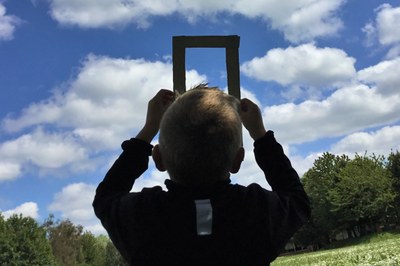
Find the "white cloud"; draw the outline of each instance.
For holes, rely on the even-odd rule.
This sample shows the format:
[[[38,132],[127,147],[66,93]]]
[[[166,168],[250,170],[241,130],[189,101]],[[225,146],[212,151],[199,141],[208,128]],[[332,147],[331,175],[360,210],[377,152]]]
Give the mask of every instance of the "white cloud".
[[[396,57],[400,55],[400,7],[393,7],[389,4],[385,3],[380,6],[376,9],[377,14],[375,22],[369,22],[364,26],[363,31],[366,35],[366,44],[370,46],[374,43],[375,39],[377,39],[381,45],[389,47],[389,51],[386,56],[388,58],[392,58]]]
[[[355,76],[356,72],[354,67],[355,59],[349,56],[342,50],[335,48],[319,48],[310,43],[294,47],[289,47],[285,49],[277,48],[268,51],[264,57],[257,57],[245,63],[241,66],[242,71],[248,76],[259,80],[268,81],[274,81],[284,85],[292,85],[321,88],[334,86],[348,81]]]
[[[290,144],[307,142],[325,138],[341,136],[367,128],[388,125],[399,121],[400,106],[399,79],[398,70],[400,66],[400,60],[396,59],[385,61],[362,70],[355,74],[353,64],[348,64],[352,70],[348,72],[349,76],[354,75],[358,80],[350,80],[347,85],[343,84],[327,98],[320,100],[309,99],[298,104],[290,103],[265,107],[263,111],[264,121],[267,127],[277,132],[284,143]],[[267,53],[268,66],[274,70],[274,78],[284,84],[294,83],[294,87],[305,80],[308,74],[299,74],[288,65],[281,63],[280,68],[273,64],[272,58],[276,58],[276,61],[285,57],[279,56],[272,57]],[[251,71],[252,75],[261,77],[263,67],[248,66],[246,71]],[[319,72],[315,67],[314,79],[318,80],[322,77],[329,75],[323,71]],[[304,63],[306,70],[308,63]],[[273,75],[266,73],[267,77]],[[342,62],[347,57],[342,57]],[[346,71],[342,71],[344,77]],[[282,54],[283,50],[278,50]],[[283,75],[287,72],[288,76]],[[310,76],[312,71],[310,67]]]
[[[6,181],[8,180],[12,180],[20,176],[21,172],[21,166],[17,163],[10,162],[4,161],[0,161],[0,182]]]
[[[363,82],[369,83],[376,84],[377,87],[380,93],[385,94],[389,94],[389,95],[397,93],[400,91],[400,77],[399,73],[400,65],[400,57],[392,60],[383,61],[373,66],[364,69],[358,72],[358,79]]]
[[[54,212],[54,211],[61,212],[61,217],[66,219],[70,219],[74,224],[79,224],[87,228],[91,228],[96,231],[95,233],[102,230],[99,226],[99,221],[96,217],[93,210],[92,203],[94,198],[96,186],[84,183],[74,183],[66,186],[59,192],[55,194],[53,202],[48,207],[49,211]]]
[[[116,27],[127,24],[133,21],[135,23],[140,27],[145,27],[149,26],[149,16],[158,16],[169,15],[176,11],[176,5],[175,1],[165,1],[159,0],[145,1],[123,0],[125,1],[115,0],[89,0],[85,1],[75,0],[51,0],[50,2],[51,14],[54,19],[63,24],[70,25],[78,25],[82,27],[94,28],[101,27]]]
[[[80,145],[78,141],[69,133],[52,133],[46,132],[39,127],[30,133],[27,133],[15,139],[6,141],[0,144],[0,181],[8,180],[12,180],[18,177],[29,168],[32,166],[39,170],[39,174],[44,174],[53,173],[53,175],[59,175],[60,168],[68,169],[72,172],[77,172],[94,168],[93,162],[89,162],[89,155],[86,149]]]
[[[376,88],[371,88],[364,85],[349,85],[336,91],[326,99],[321,101],[316,101],[308,100],[299,104],[289,103],[280,105],[276,105],[264,108],[263,115],[267,127],[277,132],[283,141],[288,144],[297,143],[302,143],[328,137],[340,136],[354,132],[365,128],[390,124],[399,120],[400,106],[400,94],[388,96],[384,96],[379,93]]]
[[[155,62],[149,62],[142,59],[119,59],[102,56],[89,55],[84,61],[77,77],[68,84],[64,85],[66,92],[55,91],[53,97],[42,102],[34,103],[23,111],[21,116],[17,118],[8,118],[3,121],[3,127],[10,132],[15,132],[30,126],[51,124],[60,128],[71,129],[75,135],[94,148],[113,148],[124,138],[128,137],[143,124],[147,107],[147,103],[156,93],[160,88],[172,88],[172,67],[171,63]],[[187,71],[187,82],[193,84],[205,81],[207,77],[199,75],[196,71]]]
[[[63,25],[77,25],[81,27],[93,28],[102,27],[114,28],[132,23],[142,28],[150,26],[152,17],[180,14],[192,24],[201,18],[213,19],[218,16],[237,14],[253,19],[261,18],[270,24],[271,28],[283,32],[286,39],[292,42],[310,41],[317,37],[333,35],[341,29],[342,23],[336,13],[345,0],[296,0],[284,1],[274,0],[268,1],[262,0],[252,1],[250,5],[246,0],[209,1],[186,0],[182,1],[174,0],[165,1],[159,0],[138,1],[132,0],[101,0],[88,0],[84,1],[74,0],[50,0],[50,12],[53,18]]]
[[[22,204],[13,209],[2,212],[3,216],[7,219],[13,215],[13,214],[17,214],[17,215],[21,214],[24,217],[30,217],[34,219],[36,219],[39,217],[38,212],[39,209],[38,208],[37,204],[34,202],[26,202]]]
[[[331,151],[337,154],[353,154],[357,153],[362,154],[367,151],[370,154],[374,153],[378,155],[387,155],[392,151],[400,150],[400,126],[388,126],[372,132],[357,132],[349,135],[345,137],[338,142],[333,145]]]
[[[368,22],[362,29],[362,33],[363,31],[366,36],[366,41],[365,39],[364,44],[368,47],[370,47],[374,45],[377,38],[377,31],[373,23],[372,22]]]
[[[395,58],[400,56],[400,43],[397,44],[391,47],[390,48],[387,54],[386,53],[386,58],[389,59]]]
[[[141,120],[146,111],[147,102],[160,87],[170,85],[172,80],[171,66],[160,62],[147,62],[141,59],[135,60],[129,60],[89,55],[84,62],[77,77],[67,85],[66,92],[56,91],[52,98],[42,102],[33,104],[23,111],[22,115],[16,119],[5,119],[4,128],[11,132],[20,130],[31,125],[46,124],[56,124],[61,127],[81,129],[91,128],[96,129],[105,129],[115,126],[114,130],[129,123],[135,124]]]
[[[40,167],[49,168],[57,168],[75,161],[84,159],[86,157],[85,150],[74,143],[74,139],[69,139],[69,135],[57,134],[46,134],[40,129],[39,129],[30,134],[26,134],[14,140],[4,142],[0,146],[0,153],[3,158],[6,157],[16,160],[22,160],[29,161]]]
[[[314,1],[310,0],[296,1],[272,1],[279,7],[283,7],[280,11],[288,11],[288,13],[283,13],[279,16],[274,15],[274,9],[267,13],[272,22],[271,23],[273,28],[283,31],[286,39],[292,42],[296,43],[313,40],[317,37],[324,36],[331,36],[336,34],[343,27],[342,22],[335,13],[344,2],[341,0],[326,0]],[[249,3],[246,1],[242,1],[244,2]]]
[[[16,178],[24,167],[29,164],[38,167],[45,175],[49,170],[66,167],[75,172],[94,168],[97,153],[116,149],[123,140],[132,137],[144,123],[147,107],[147,103],[156,93],[160,88],[172,88],[172,67],[171,63],[155,62],[149,62],[142,59],[119,59],[102,56],[89,55],[83,62],[76,77],[68,83],[64,84],[62,89],[56,90],[51,98],[30,105],[17,117],[8,117],[2,121],[3,130],[15,134],[27,128],[29,132],[14,139],[0,143],[0,170],[5,172],[2,180]],[[196,71],[192,70],[186,73],[188,84],[195,84],[207,80],[205,76],[199,75]]]
[[[394,8],[389,4],[383,4],[377,9],[378,13],[376,19],[377,27],[379,34],[379,40],[381,44],[386,45],[400,42],[400,7]]]
[[[4,5],[0,1],[0,41],[3,40],[12,40],[14,37],[14,33],[16,28],[21,22],[21,20],[15,16],[11,15],[6,15],[6,9]]]

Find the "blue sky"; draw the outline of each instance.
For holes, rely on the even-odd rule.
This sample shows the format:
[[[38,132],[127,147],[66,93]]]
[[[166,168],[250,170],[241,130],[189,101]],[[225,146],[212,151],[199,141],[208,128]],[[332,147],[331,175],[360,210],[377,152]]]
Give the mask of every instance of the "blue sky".
[[[392,150],[400,150],[400,1],[310,0],[291,1],[287,0],[168,1],[160,0],[137,1],[123,0],[46,0],[0,0],[0,209],[5,217],[18,212],[42,222],[51,213],[60,218],[68,218],[96,234],[105,233],[94,215],[91,206],[95,188],[120,152],[120,143],[136,134],[143,124],[148,100],[161,88],[172,88],[172,35],[237,35],[241,36],[240,53],[242,96],[256,101],[261,107],[266,127],[273,130],[299,173],[303,174],[318,156],[327,151],[337,154],[373,153],[387,155]],[[187,49],[187,86],[206,81],[212,85],[226,89],[225,57],[223,49]],[[257,182],[267,188],[267,184],[255,163],[249,136],[244,134],[246,159],[240,172],[232,177],[232,181],[244,184]],[[155,170],[152,163],[147,173],[136,182],[135,192],[145,186],[162,185],[166,175]]]

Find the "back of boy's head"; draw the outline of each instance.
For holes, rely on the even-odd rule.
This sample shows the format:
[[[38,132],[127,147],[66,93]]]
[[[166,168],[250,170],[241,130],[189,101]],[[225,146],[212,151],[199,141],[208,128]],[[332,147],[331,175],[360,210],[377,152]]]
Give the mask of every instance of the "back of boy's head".
[[[207,186],[229,177],[229,170],[232,165],[235,156],[242,144],[242,128],[239,114],[240,102],[235,98],[223,92],[216,88],[209,88],[205,85],[201,84],[177,97],[177,98],[165,113],[161,122],[159,140],[160,150],[163,162],[172,180],[184,185]]]

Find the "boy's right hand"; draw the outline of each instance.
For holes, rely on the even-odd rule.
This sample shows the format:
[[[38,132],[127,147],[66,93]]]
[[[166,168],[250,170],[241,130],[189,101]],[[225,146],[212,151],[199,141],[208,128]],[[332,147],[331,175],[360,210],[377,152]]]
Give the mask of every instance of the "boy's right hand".
[[[161,120],[165,112],[174,100],[175,96],[174,92],[165,89],[161,89],[149,102],[148,104],[146,120],[145,124],[141,131],[137,134],[136,138],[146,141],[150,143],[154,137],[155,137],[159,130]]]
[[[245,98],[241,100],[241,110],[240,115],[242,122],[244,126],[248,131],[251,137],[255,140],[256,140],[262,137],[266,134],[266,131],[263,122],[260,109],[259,108],[255,103],[250,100],[246,98]]]

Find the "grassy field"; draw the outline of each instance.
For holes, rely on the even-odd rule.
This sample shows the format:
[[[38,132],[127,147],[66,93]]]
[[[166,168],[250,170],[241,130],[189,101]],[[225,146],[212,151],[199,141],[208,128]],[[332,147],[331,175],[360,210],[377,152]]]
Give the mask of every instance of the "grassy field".
[[[324,266],[360,265],[367,266],[371,265],[394,266],[400,265],[400,233],[390,232],[392,233],[387,232],[361,238],[355,241],[346,246],[338,248],[290,256],[280,257],[271,264],[273,266],[299,266],[303,265]]]

